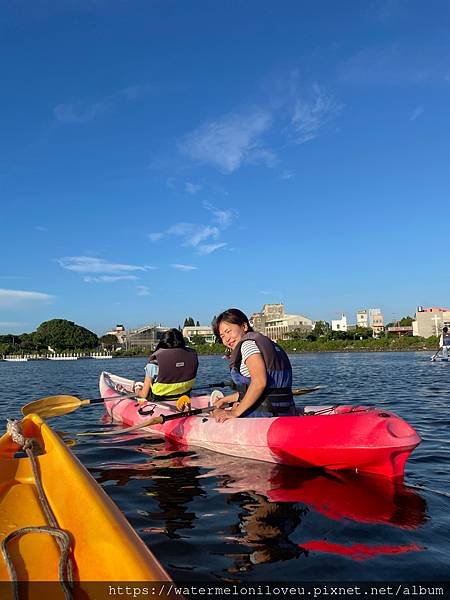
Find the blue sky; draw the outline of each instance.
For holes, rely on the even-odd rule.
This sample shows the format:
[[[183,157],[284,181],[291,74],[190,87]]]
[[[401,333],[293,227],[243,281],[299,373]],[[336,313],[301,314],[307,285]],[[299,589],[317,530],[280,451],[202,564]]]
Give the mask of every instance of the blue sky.
[[[250,313],[271,302],[285,302],[287,312],[329,320],[345,311],[352,323],[358,308],[381,307],[387,321],[414,313],[417,304],[450,306],[449,245],[450,145],[450,6],[444,1],[373,0],[365,2],[304,1],[136,1],[27,1],[4,3],[0,17],[1,86],[0,103],[0,179],[2,256],[0,274],[0,333],[32,331],[44,320],[66,317],[100,334],[120,322],[129,327],[154,322],[177,326],[189,315],[204,323],[230,305]]]

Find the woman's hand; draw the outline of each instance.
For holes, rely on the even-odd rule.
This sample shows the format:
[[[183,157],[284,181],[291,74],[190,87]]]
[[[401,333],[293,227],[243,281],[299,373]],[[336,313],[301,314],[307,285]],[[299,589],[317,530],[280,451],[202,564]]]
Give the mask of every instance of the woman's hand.
[[[223,398],[217,398],[219,399],[215,400],[213,406],[217,409],[219,409],[224,405],[228,404],[229,400],[225,397],[221,397]]]
[[[219,408],[213,411],[212,415],[218,423],[222,423],[229,419],[238,418],[238,417],[239,416],[234,413],[234,408],[230,410],[224,410]]]
[[[217,409],[221,409],[224,405],[233,403],[237,401],[239,396],[239,395],[236,391],[235,393],[225,396],[221,397],[223,398],[218,398],[213,402],[213,406]]]

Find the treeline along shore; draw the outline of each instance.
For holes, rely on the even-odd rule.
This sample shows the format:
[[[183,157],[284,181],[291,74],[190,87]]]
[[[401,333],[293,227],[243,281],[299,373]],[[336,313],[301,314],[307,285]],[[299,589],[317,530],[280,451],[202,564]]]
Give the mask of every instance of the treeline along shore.
[[[430,338],[410,337],[391,337],[388,336],[377,339],[349,340],[329,339],[318,339],[313,341],[307,340],[279,340],[277,343],[281,346],[289,353],[316,352],[375,352],[398,351],[435,351],[439,348],[438,338],[432,335]],[[189,344],[197,351],[199,355],[205,355],[226,354],[226,348],[221,344],[216,343],[212,344],[201,343],[203,344]],[[152,351],[149,349],[136,349],[125,350],[114,353],[117,356],[143,356],[147,355]]]
[[[117,338],[111,335],[106,335],[100,338],[94,333],[72,322],[61,319],[54,319],[41,324],[35,332],[18,335],[0,335],[0,358],[7,356],[24,356],[32,354],[36,357],[47,356],[51,353],[71,353],[78,355],[106,351],[114,357],[139,356],[148,356],[154,348],[146,347],[123,348],[119,346]],[[340,332],[328,331],[322,335],[306,334],[298,335],[293,339],[277,341],[288,353],[313,352],[335,352],[430,351],[438,350],[439,342],[436,336],[425,338],[414,336],[399,336],[395,334],[386,334],[376,338],[372,337],[370,330],[357,330],[353,332]],[[201,355],[225,354],[227,349],[220,343],[206,344],[204,338],[197,336],[191,341],[185,341]]]

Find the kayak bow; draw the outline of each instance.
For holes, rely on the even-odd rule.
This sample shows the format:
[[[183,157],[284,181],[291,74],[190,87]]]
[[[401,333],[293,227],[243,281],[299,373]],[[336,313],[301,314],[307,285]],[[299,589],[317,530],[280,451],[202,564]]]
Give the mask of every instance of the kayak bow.
[[[54,537],[63,538],[57,531],[64,533],[69,546],[68,562],[72,564],[76,593],[73,597],[90,598],[89,587],[84,586],[83,582],[152,581],[170,581],[168,575],[155,557],[131,527],[122,513],[57,435],[36,415],[29,415],[20,423],[24,438],[33,439],[35,450],[31,459],[12,438],[17,432],[7,433],[0,438],[0,534],[4,559],[0,561],[0,581],[59,581],[58,566],[61,554]],[[39,498],[40,482],[44,493],[44,500]],[[37,481],[33,468],[33,461],[36,465]],[[11,563],[12,569],[7,567],[7,562]],[[57,597],[62,597],[60,589]],[[48,515],[46,500],[50,511]]]

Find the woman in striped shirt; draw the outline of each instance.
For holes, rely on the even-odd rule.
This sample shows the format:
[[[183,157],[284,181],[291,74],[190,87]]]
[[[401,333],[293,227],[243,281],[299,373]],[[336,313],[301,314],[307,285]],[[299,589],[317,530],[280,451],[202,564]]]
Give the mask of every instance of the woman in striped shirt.
[[[238,391],[231,395],[216,401],[217,408],[213,414],[217,422],[223,422],[231,418],[244,417],[260,417],[289,416],[295,414],[295,407],[292,394],[292,369],[289,359],[283,349],[267,337],[260,333],[254,332],[246,315],[238,309],[234,308],[225,311],[218,316],[214,324],[215,335],[220,338],[224,345],[231,350],[230,363],[231,376]],[[233,408],[229,410],[224,410],[220,407],[229,402],[234,402]]]

